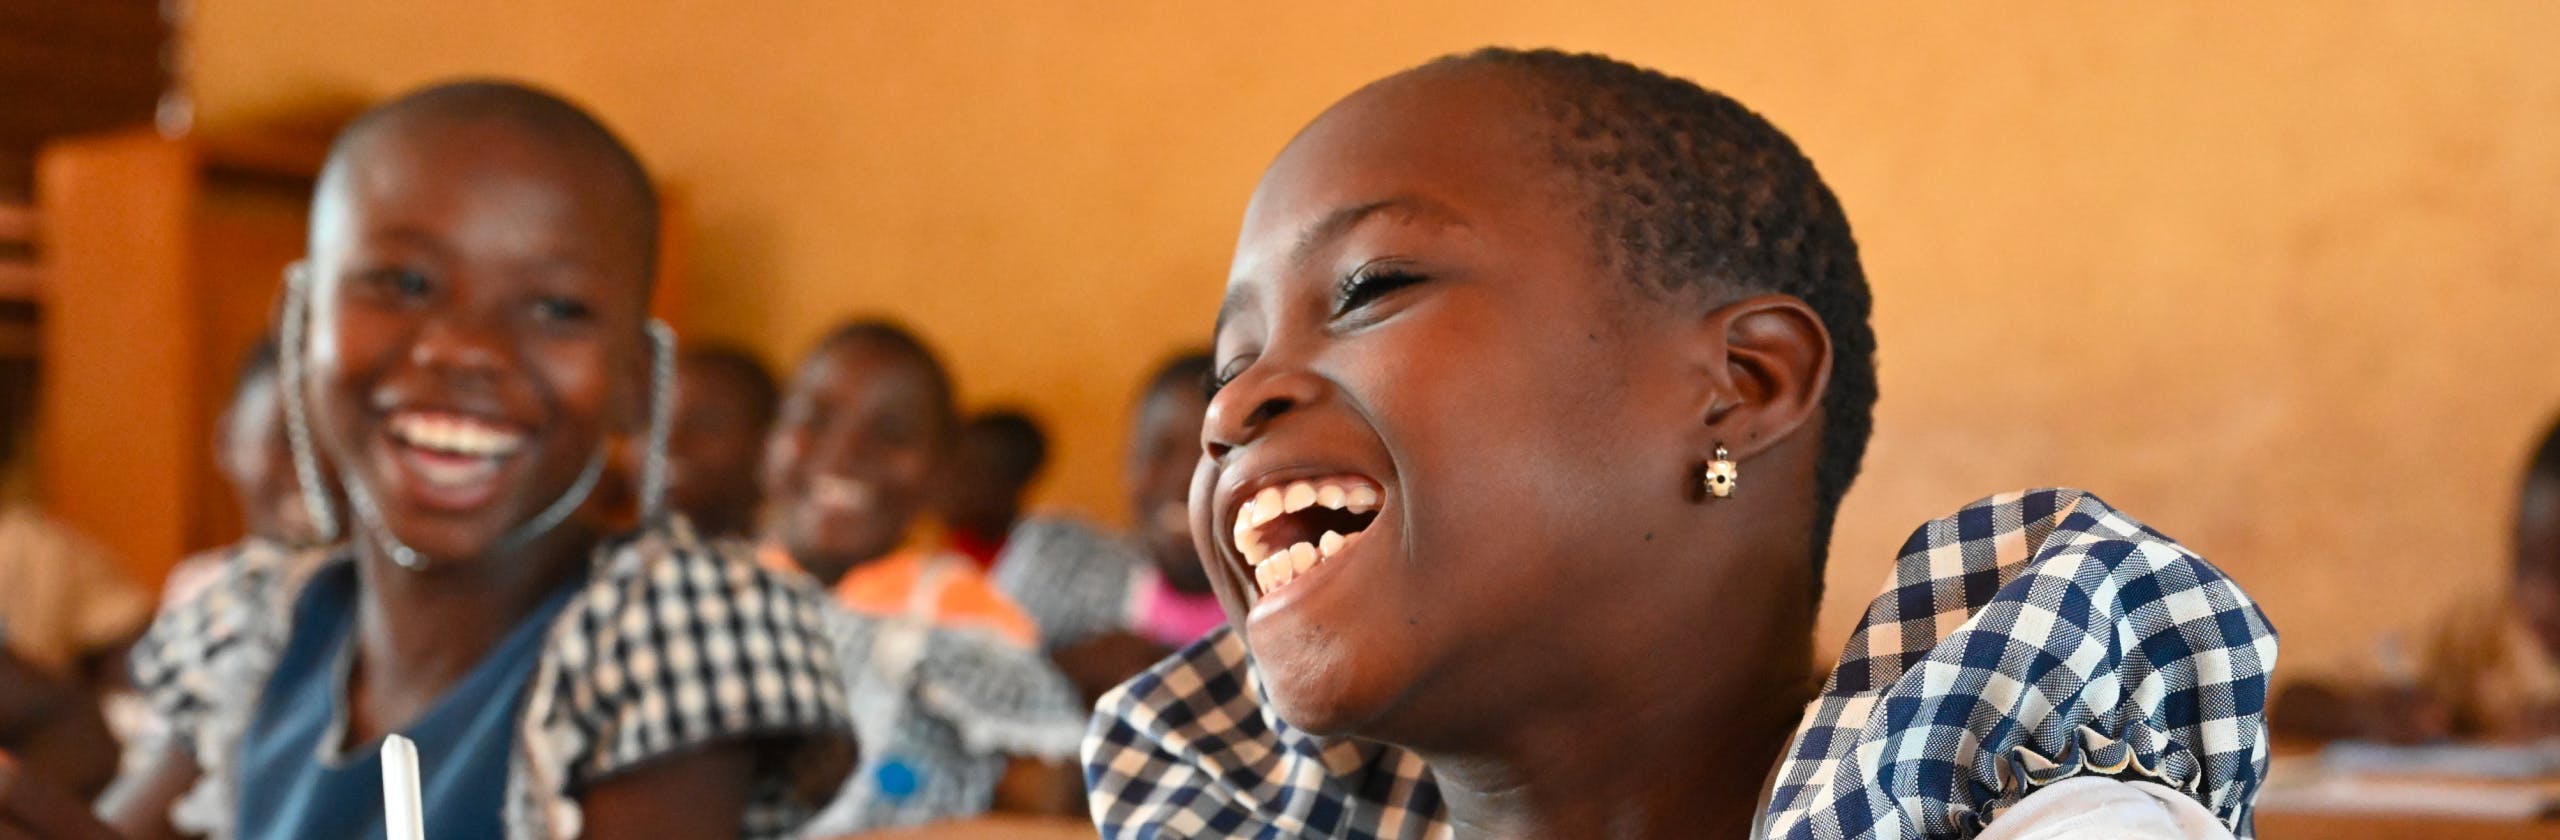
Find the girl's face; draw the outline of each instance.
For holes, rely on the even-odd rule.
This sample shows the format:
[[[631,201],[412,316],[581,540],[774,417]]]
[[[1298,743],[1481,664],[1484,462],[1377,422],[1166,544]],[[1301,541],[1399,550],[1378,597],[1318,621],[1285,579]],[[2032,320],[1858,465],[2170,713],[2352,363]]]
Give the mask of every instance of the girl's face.
[[[781,408],[766,448],[763,475],[778,537],[789,553],[817,578],[832,583],[855,566],[893,552],[931,498],[929,492],[951,424],[935,399],[933,379],[911,358],[858,339],[833,342],[804,364]]]
[[[573,160],[523,131],[501,124],[413,119],[376,127],[322,188],[313,223],[310,369],[315,428],[331,461],[373,500],[392,537],[430,558],[445,562],[478,558],[568,490],[603,443],[609,427],[635,418],[645,370],[639,345],[646,260],[629,227],[609,215],[626,197],[600,165]]]
[[[1659,613],[1617,608],[1649,598],[1650,573],[1614,560],[1661,549],[1696,511],[1684,492],[1698,458],[1699,388],[1662,348],[1670,318],[1630,302],[1625,279],[1604,264],[1547,159],[1543,137],[1510,83],[1482,75],[1424,75],[1384,81],[1336,106],[1293,141],[1267,173],[1247,211],[1215,343],[1221,388],[1209,406],[1190,512],[1212,582],[1257,659],[1271,702],[1290,723],[1319,733],[1408,734],[1431,721],[1465,719],[1452,703],[1566,703],[1571,697],[1523,696],[1529,670],[1570,673],[1592,642]]]
[[[1141,401],[1123,477],[1130,494],[1134,532],[1161,572],[1181,591],[1199,593],[1208,587],[1189,521],[1187,500],[1193,468],[1199,461],[1199,441],[1206,400],[1194,382],[1158,388]]]
[[[721,367],[690,361],[678,365],[676,403],[669,437],[667,501],[672,509],[694,516],[696,525],[708,528],[723,523],[749,524],[763,496],[758,478],[768,429],[761,426],[755,392]]]

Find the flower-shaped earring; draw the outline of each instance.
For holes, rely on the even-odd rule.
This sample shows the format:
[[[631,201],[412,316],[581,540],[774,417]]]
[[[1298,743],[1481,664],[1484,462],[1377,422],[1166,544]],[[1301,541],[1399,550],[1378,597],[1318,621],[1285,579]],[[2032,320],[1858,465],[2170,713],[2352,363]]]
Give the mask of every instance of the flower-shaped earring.
[[[1730,458],[1726,449],[1720,445],[1715,448],[1714,458],[1706,465],[1704,476],[1704,486],[1708,493],[1714,497],[1723,498],[1731,496],[1738,481],[1738,465]]]

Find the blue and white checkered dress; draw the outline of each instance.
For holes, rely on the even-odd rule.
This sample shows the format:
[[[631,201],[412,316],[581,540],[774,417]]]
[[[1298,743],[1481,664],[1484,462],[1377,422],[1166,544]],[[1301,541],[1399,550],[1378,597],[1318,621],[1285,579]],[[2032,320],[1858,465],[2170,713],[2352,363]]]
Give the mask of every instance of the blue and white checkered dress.
[[[1791,739],[1759,836],[1792,839],[1972,838],[2004,809],[2044,785],[2079,774],[2154,781],[2187,793],[2241,837],[2251,836],[2250,811],[2268,764],[2264,714],[2277,637],[2263,614],[2229,578],[2184,547],[2080,490],[2046,489],[1992,496],[1918,529],[1901,552],[1892,582],[1871,604],[1835,672]],[[1443,832],[1444,809],[1428,768],[1408,752],[1360,741],[1325,741],[1292,729],[1262,708],[1260,687],[1242,643],[1223,628],[1123,685],[1100,702],[1084,748],[1090,808],[1102,835],[1113,838],[1235,837],[1426,838]]]

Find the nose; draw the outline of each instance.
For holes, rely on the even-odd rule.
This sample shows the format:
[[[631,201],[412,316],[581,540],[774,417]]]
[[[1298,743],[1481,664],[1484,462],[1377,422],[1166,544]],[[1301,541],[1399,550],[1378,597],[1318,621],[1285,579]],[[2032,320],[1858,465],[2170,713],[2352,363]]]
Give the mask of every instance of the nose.
[[[1223,460],[1228,454],[1262,436],[1277,419],[1314,401],[1322,394],[1323,381],[1302,367],[1281,365],[1266,355],[1221,389],[1209,403],[1203,423],[1203,447],[1210,458]]]
[[[503,366],[508,351],[504,331],[469,312],[456,312],[430,318],[421,328],[411,348],[411,363],[440,375],[461,378],[486,379]]]

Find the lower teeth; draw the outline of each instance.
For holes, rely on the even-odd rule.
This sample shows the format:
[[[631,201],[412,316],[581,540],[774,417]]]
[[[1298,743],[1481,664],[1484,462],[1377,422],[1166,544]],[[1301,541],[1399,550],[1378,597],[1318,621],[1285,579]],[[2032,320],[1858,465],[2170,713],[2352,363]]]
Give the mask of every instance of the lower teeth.
[[[1254,566],[1255,576],[1262,593],[1267,596],[1288,585],[1345,548],[1352,537],[1327,531],[1317,544],[1299,543],[1269,556]]]

